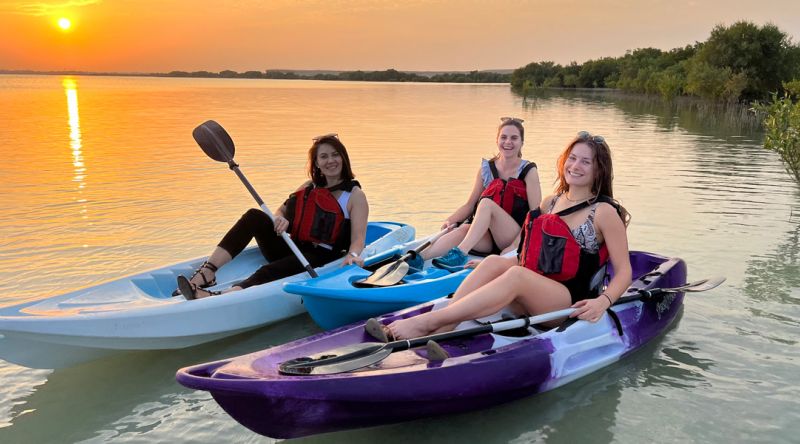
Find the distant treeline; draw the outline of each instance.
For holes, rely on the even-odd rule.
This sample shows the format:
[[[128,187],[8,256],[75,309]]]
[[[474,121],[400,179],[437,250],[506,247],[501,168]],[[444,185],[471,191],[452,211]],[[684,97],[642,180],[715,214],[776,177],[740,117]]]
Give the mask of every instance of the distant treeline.
[[[768,24],[760,27],[750,22],[742,21],[727,27],[719,25],[713,29],[709,40],[666,51],[654,48],[646,48],[629,51],[622,57],[609,57],[561,66],[552,62],[536,62],[515,70],[510,77],[513,90],[527,95],[532,89],[552,87],[583,88],[611,88],[638,93],[657,94],[667,99],[679,96],[695,96],[706,99],[732,102],[757,100],[768,97],[771,92],[784,92],[784,84],[800,78],[800,46],[793,44],[788,36],[774,25]]]
[[[437,82],[460,83],[510,83],[511,74],[506,74],[488,71],[474,71],[463,73],[439,73],[428,76],[415,73],[398,71],[394,69],[390,69],[382,71],[350,71],[335,73],[319,73],[306,75],[293,71],[283,70],[247,71],[243,73],[227,70],[217,73],[206,71],[187,72],[183,71],[174,71],[164,74],[156,74],[161,76],[174,77],[231,78],[266,79],[292,79],[315,80],[352,81],[401,82]]]

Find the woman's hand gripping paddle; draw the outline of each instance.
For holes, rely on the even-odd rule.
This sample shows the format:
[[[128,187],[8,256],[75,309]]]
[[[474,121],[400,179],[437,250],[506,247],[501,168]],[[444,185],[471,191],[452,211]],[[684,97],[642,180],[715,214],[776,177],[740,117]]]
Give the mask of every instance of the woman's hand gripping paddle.
[[[226,162],[230,169],[234,171],[261,208],[274,223],[274,216],[241,171],[238,165],[233,158],[235,151],[235,146],[230,136],[221,125],[212,120],[208,120],[194,129],[192,134],[194,139],[205,153],[214,160],[220,162]],[[301,263],[307,272],[313,278],[319,276],[300,251],[287,233],[283,232],[281,236]]]

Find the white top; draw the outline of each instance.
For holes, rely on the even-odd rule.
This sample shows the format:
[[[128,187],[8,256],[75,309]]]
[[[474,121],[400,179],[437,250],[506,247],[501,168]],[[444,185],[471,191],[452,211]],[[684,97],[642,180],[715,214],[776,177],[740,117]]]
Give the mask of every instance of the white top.
[[[486,159],[482,159],[481,168],[481,175],[483,182],[483,187],[486,188],[491,181],[494,180],[489,165],[489,161]],[[513,178],[518,178],[525,166],[530,163],[528,160],[521,160],[521,161],[517,171]]]
[[[347,204],[351,195],[351,192],[347,191],[343,191],[341,195],[337,198],[337,201],[341,208],[344,214],[345,219],[349,219],[349,213],[347,208]]]

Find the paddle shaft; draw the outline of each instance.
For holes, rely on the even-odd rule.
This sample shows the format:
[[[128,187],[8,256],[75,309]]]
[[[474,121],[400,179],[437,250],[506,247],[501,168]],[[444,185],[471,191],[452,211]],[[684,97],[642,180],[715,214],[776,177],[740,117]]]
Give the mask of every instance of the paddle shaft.
[[[386,346],[398,351],[427,344],[428,340],[441,341],[467,336],[472,336],[485,333],[497,332],[546,322],[569,316],[577,309],[571,308],[567,308],[534,316],[495,323],[467,329],[435,334],[407,340],[400,340],[385,344]],[[621,298],[613,304],[615,305],[642,299],[647,299],[660,294],[680,291],[681,287],[674,289],[670,288],[666,289],[653,289],[641,292],[637,294]]]
[[[261,208],[274,223],[275,218],[273,214],[241,171],[236,163],[232,159],[228,161],[229,168],[234,171]],[[308,274],[313,278],[319,277],[317,273],[307,260],[286,231],[284,231],[280,235],[303,266]]]
[[[420,245],[413,249],[409,251],[396,261],[399,262],[403,262],[409,259],[414,255],[419,255],[421,252],[429,247],[445,234],[450,231],[450,227],[447,227],[435,235],[430,238]]]
[[[526,318],[505,321],[462,330],[458,330],[405,340],[399,340],[384,344],[374,343],[364,343],[361,349],[347,350],[340,354],[333,351],[326,352],[324,356],[316,360],[301,358],[284,362],[280,367],[280,371],[285,374],[301,375],[320,374],[330,374],[346,372],[372,365],[384,359],[392,353],[424,345],[431,341],[440,341],[470,336],[513,329],[558,319],[571,315],[576,309],[568,308],[560,310]],[[647,290],[638,290],[636,294],[620,298],[616,304],[642,299],[650,299],[657,294],[683,292],[696,292],[709,290],[721,284],[726,279],[722,278],[713,278],[686,284],[673,288],[658,288]]]
[[[353,283],[355,287],[364,286],[368,287],[373,286],[388,286],[396,284],[401,281],[408,271],[407,261],[431,245],[450,230],[449,226],[418,246],[414,249],[409,251],[393,262],[382,266],[365,279]]]
[[[274,223],[275,217],[239,168],[238,164],[234,161],[232,153],[227,150],[225,141],[222,140],[218,134],[209,127],[211,123],[227,136],[227,133],[216,122],[210,121],[199,126],[198,129],[201,129],[211,136],[214,141],[213,145],[215,149],[220,155],[220,159],[214,158],[216,160],[220,160],[224,159],[227,163],[230,169],[234,171],[237,176],[244,185],[260,207]],[[283,232],[281,236],[309,275],[314,279],[319,276],[287,233]],[[201,144],[201,148],[206,152],[206,148]],[[233,145],[231,141],[231,149],[233,149]]]
[[[523,318],[499,322],[466,329],[434,334],[407,340],[398,340],[386,344],[383,348],[390,348],[395,351],[400,351],[420,346],[425,345],[430,341],[442,341],[464,337],[474,336],[486,333],[498,332],[523,327],[527,325],[537,324],[554,320],[568,316],[576,310],[572,308],[568,308],[539,315]]]

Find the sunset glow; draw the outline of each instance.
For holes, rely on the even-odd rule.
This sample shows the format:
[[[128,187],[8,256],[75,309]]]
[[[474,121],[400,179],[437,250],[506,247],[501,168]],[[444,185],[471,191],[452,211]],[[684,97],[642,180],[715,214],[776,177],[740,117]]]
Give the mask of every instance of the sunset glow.
[[[70,19],[63,17],[58,19],[57,23],[59,27],[60,28],[65,31],[69,30],[72,26],[72,23]]]
[[[505,0],[500,2],[451,0],[422,1],[353,0],[341,3],[318,0],[279,0],[236,2],[236,8],[225,2],[206,0],[172,0],[153,7],[152,2],[107,0],[0,0],[0,29],[13,38],[0,39],[0,69],[73,70],[102,72],[241,71],[274,69],[339,70],[463,71],[518,68],[534,61],[551,61],[561,64],[624,55],[627,50],[651,47],[667,50],[706,40],[714,26],[748,20],[758,24],[773,23],[800,41],[800,1],[753,2],[746,0],[669,0],[596,2],[592,0],[570,0],[566,8],[562,0]]]

